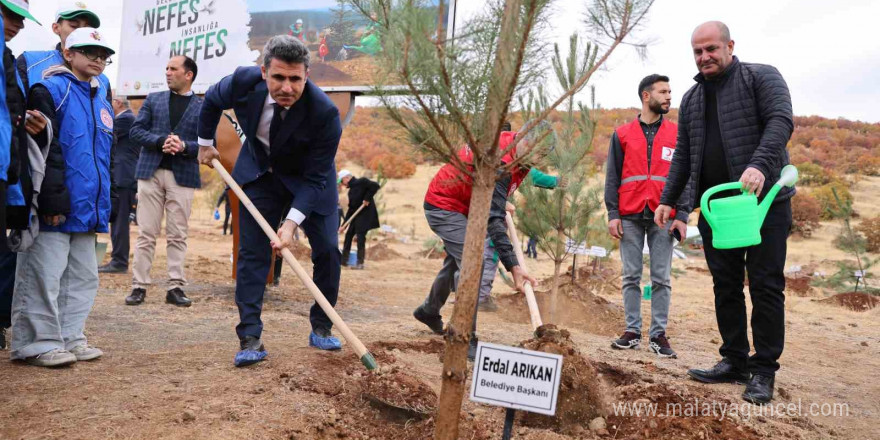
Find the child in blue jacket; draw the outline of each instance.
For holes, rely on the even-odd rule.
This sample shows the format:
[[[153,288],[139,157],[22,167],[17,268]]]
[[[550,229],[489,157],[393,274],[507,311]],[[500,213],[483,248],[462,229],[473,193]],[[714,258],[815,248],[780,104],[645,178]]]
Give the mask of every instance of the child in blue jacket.
[[[37,200],[40,219],[40,231],[31,247],[18,255],[13,306],[13,337],[10,358],[43,367],[56,367],[100,358],[102,351],[89,345],[84,334],[85,323],[97,293],[98,279],[95,245],[97,232],[107,232],[113,209],[112,155],[113,145],[113,111],[104,82],[97,80],[114,53],[95,28],[84,27],[75,30],[68,36],[63,54],[66,63],[46,69],[42,80],[33,86],[28,97],[28,107],[40,111],[50,119],[54,134],[46,163],[46,171]]]

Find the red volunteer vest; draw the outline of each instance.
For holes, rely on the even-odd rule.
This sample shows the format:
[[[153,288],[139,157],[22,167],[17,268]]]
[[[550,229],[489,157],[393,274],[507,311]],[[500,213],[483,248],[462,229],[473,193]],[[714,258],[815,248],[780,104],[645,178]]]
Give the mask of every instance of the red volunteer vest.
[[[472,191],[472,179],[450,164],[445,164],[436,174],[429,185],[425,198],[425,202],[444,210],[462,213],[467,216],[469,212],[469,207]],[[511,182],[508,188],[508,196],[515,192],[530,170],[522,167],[518,167],[512,171]],[[499,148],[503,150],[512,142],[517,133],[512,131],[500,133]],[[458,155],[460,160],[464,163],[471,164],[473,160],[472,150],[466,146],[459,150]],[[509,163],[515,158],[515,147],[502,158],[502,163]]]
[[[654,138],[651,159],[651,166],[649,171],[647,156],[647,141],[637,117],[635,120],[616,129],[624,156],[621,181],[618,191],[619,197],[619,215],[628,215],[641,213],[647,205],[653,212],[657,209],[662,191],[668,174],[676,144],[677,125],[664,118],[659,129]],[[671,216],[675,215],[674,209]]]

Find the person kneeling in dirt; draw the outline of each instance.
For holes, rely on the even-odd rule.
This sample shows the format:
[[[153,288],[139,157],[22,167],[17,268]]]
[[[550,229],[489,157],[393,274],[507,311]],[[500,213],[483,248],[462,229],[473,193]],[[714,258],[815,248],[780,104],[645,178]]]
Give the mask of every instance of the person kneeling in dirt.
[[[348,210],[345,220],[349,220],[362,205],[363,207],[348,227],[344,241],[342,266],[347,266],[347,258],[351,249],[352,241],[355,235],[357,236],[357,264],[351,269],[360,270],[364,269],[366,236],[369,231],[380,227],[377,209],[373,198],[380,188],[379,184],[365,177],[359,178],[354,177],[347,169],[339,172],[339,182],[344,186],[349,188],[348,197]],[[341,228],[339,232],[343,232]]]
[[[18,255],[13,307],[13,333],[11,358],[44,367],[56,367],[100,358],[102,351],[87,344],[84,328],[98,290],[98,269],[95,251],[96,233],[107,233],[117,211],[114,179],[112,170],[114,143],[112,106],[107,97],[106,83],[98,78],[114,53],[95,28],[83,27],[72,31],[65,41],[64,64],[48,68],[43,79],[31,88],[28,107],[44,113],[56,129],[51,142],[39,197],[40,231],[31,247]]]
[[[436,277],[429,294],[422,305],[415,309],[413,316],[426,325],[435,333],[443,334],[443,321],[439,313],[452,290],[456,289],[464,247],[473,180],[452,164],[446,164],[439,170],[430,183],[424,202],[425,215],[433,232],[443,240],[447,256],[440,271]],[[522,289],[525,281],[536,285],[535,279],[526,272],[519,263],[507,234],[505,205],[509,196],[518,188],[529,172],[530,165],[521,164],[501,175],[495,186],[490,208],[487,240],[492,240],[502,263],[513,276],[517,289]],[[548,148],[538,148],[536,144],[540,141],[544,133],[552,129],[548,123],[542,122],[529,132],[522,141],[502,158],[502,164],[507,164],[536,148],[529,161],[534,162],[547,152]],[[518,133],[508,131],[500,133],[499,148],[505,150]],[[477,344],[475,316],[468,356],[470,360],[474,360]],[[465,146],[458,153],[462,163],[472,163],[473,157],[470,148]],[[551,133],[548,137],[551,151],[554,137]]]
[[[651,306],[650,349],[660,357],[677,358],[666,337],[666,330],[671,294],[670,276],[672,260],[673,232],[678,231],[683,239],[686,235],[689,206],[679,206],[671,228],[660,228],[653,221],[676,146],[677,125],[662,116],[668,112],[671,102],[671,93],[668,76],[653,74],[641,79],[638,90],[642,105],[642,111],[635,120],[616,128],[611,139],[608,156],[605,189],[605,202],[609,217],[608,230],[612,237],[620,241],[620,253],[623,266],[622,286],[626,329],[622,336],[610,345],[616,349],[638,349],[640,345],[642,325],[640,306],[641,298],[640,282],[643,269],[643,251],[646,235],[650,256],[650,271],[652,291]]]
[[[270,39],[263,48],[263,65],[240,67],[209,89],[202,107],[198,135],[200,163],[213,167],[212,160],[221,158],[213,139],[224,110],[232,108],[247,137],[231,174],[259,212],[270,225],[282,224],[278,230],[279,241],[271,243],[255,219],[242,204],[239,210],[239,226],[240,242],[235,297],[241,319],[236,329],[240,342],[240,351],[235,355],[234,366],[241,367],[262,361],[268,356],[260,339],[263,327],[260,317],[273,248],[277,252],[294,245],[295,231],[301,227],[310,242],[314,267],[313,281],[332,307],[336,305],[341,270],[339,248],[335,158],[342,132],[338,109],[324,92],[309,80],[309,51],[301,41],[291,36],[279,35]],[[340,340],[331,334],[332,321],[316,302],[311,308],[309,345],[324,350],[341,350]]]

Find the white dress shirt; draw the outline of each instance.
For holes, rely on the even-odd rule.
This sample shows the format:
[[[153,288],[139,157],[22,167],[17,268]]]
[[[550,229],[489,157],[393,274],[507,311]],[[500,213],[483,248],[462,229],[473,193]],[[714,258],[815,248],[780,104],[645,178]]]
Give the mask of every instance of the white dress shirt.
[[[276,102],[271,96],[271,94],[267,94],[260,117],[256,133],[256,138],[263,144],[267,157],[270,153],[270,128],[274,113],[274,105]],[[299,225],[304,221],[306,215],[292,207],[286,217],[287,220],[290,220]],[[208,139],[198,138],[198,142],[200,146],[213,146],[213,139]],[[282,111],[282,118],[285,116],[290,107],[285,107]]]

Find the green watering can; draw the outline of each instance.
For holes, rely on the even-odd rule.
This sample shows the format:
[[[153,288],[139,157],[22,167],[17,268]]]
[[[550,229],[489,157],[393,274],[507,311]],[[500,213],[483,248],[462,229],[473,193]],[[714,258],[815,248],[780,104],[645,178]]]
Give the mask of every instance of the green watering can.
[[[738,189],[743,190],[741,182],[733,182],[715,186],[706,191],[701,198],[701,211],[712,230],[713,235],[712,244],[717,249],[729,249],[753,246],[761,243],[761,237],[760,230],[766,215],[777,193],[784,186],[793,187],[798,178],[798,172],[795,166],[787,165],[782,170],[780,179],[776,182],[765,197],[762,203],[758,204],[756,195],[748,194],[744,189],[742,194],[709,201],[710,197],[718,192]]]

